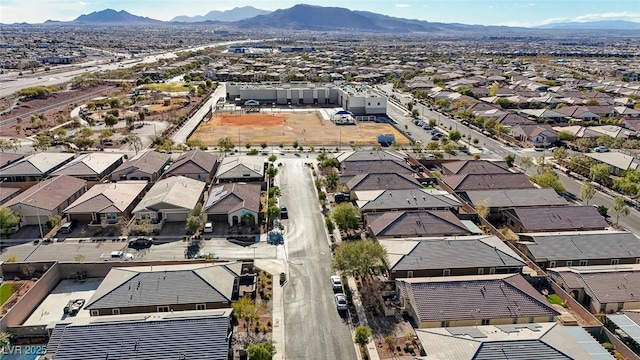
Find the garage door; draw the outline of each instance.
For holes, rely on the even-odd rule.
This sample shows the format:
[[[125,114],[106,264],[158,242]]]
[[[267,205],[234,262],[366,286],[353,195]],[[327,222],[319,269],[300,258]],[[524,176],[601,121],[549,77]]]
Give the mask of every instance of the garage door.
[[[189,214],[185,213],[165,213],[165,221],[171,222],[174,221],[186,221],[187,215]]]

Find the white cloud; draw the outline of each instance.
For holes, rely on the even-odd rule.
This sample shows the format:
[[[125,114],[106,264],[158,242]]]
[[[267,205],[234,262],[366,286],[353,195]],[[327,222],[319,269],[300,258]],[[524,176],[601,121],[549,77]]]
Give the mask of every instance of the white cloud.
[[[541,25],[545,25],[549,24],[567,22],[589,22],[593,21],[614,20],[623,20],[636,22],[640,22],[640,13],[626,12],[611,12],[609,13],[601,13],[587,14],[578,16],[571,18],[567,18],[563,17],[546,19],[540,22]]]
[[[411,6],[408,4],[397,3],[396,5],[395,3],[395,7],[398,8],[407,8]]]

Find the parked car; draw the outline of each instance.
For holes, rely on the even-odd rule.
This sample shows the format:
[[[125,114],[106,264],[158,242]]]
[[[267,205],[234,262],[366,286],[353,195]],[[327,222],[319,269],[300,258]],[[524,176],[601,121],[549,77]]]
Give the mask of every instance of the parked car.
[[[431,131],[431,135],[443,134],[440,130],[436,129],[434,129]]]
[[[85,303],[85,299],[77,299],[73,300],[70,300],[64,308],[64,314],[70,315],[71,316],[75,316],[81,310]]]
[[[207,222],[204,227],[203,232],[206,233],[212,233],[213,231],[213,223],[211,222]]]
[[[429,125],[425,125],[421,127],[423,128],[421,129],[426,130],[432,130],[432,127]]]
[[[60,226],[59,232],[64,233],[68,233],[72,232],[73,228],[73,222],[66,222]]]
[[[431,140],[435,141],[439,141],[442,136],[443,135],[435,135],[433,136],[432,136]]]
[[[609,149],[607,147],[603,146],[599,146],[595,148],[592,150],[595,152],[609,152]]]
[[[288,219],[288,212],[287,208],[283,206],[280,210],[280,218],[284,220],[284,219]]]
[[[333,290],[337,292],[342,292],[343,290],[343,289],[340,277],[336,275],[332,275],[330,278]]]
[[[339,294],[335,294],[335,299],[336,307],[338,311],[345,311],[348,309],[348,305],[347,300],[345,295],[341,293],[337,293]]]
[[[151,237],[139,237],[129,241],[128,247],[131,248],[144,248],[149,247],[154,244],[153,243],[153,238]]]

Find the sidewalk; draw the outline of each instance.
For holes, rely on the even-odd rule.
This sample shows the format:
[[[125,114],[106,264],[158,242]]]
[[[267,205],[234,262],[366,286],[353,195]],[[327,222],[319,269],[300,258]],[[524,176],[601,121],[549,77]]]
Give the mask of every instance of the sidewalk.
[[[359,321],[359,324],[353,324],[356,325],[361,325],[368,326],[368,322],[366,316],[365,310],[362,304],[360,295],[357,289],[356,280],[352,277],[348,277],[348,285],[351,290],[352,294],[352,301],[356,309]],[[367,345],[367,350],[369,354],[369,360],[380,360],[374,340],[372,338]],[[358,360],[362,359],[361,358],[359,347],[354,341],[354,345],[356,348],[356,353]],[[352,339],[355,338],[355,329],[357,326],[352,327]]]
[[[273,290],[272,305],[273,309],[272,312],[273,320],[272,341],[276,350],[272,360],[281,360],[285,359],[285,337],[284,314],[284,305],[283,286],[279,286],[279,274],[286,271],[286,267],[282,260],[278,260],[268,259],[270,260],[255,259],[255,266],[272,274],[274,283]]]

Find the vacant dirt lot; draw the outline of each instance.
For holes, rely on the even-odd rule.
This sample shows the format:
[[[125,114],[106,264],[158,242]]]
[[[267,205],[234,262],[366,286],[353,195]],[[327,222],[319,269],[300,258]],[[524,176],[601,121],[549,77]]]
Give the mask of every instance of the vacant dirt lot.
[[[248,143],[257,146],[262,143],[273,144],[282,144],[289,146],[296,141],[303,146],[324,146],[349,145],[351,141],[356,145],[377,145],[377,135],[391,133],[395,135],[396,142],[401,145],[409,145],[410,141],[389,124],[361,122],[356,125],[346,125],[338,126],[329,121],[323,119],[314,111],[289,114],[267,114],[217,115],[209,121],[200,125],[190,139],[197,139],[207,146],[216,146],[220,138],[228,137],[241,146]]]

